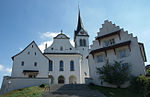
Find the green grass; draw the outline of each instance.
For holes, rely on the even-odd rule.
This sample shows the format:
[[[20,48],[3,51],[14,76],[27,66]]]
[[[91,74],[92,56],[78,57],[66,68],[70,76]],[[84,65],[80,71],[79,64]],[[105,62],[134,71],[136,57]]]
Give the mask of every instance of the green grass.
[[[135,93],[131,91],[127,88],[112,88],[97,86],[90,85],[88,86],[92,89],[98,90],[102,93],[108,97],[142,97],[142,95],[137,93]]]
[[[33,86],[35,87],[24,88],[24,89],[15,90],[13,91],[0,96],[1,97],[41,97],[44,92],[44,88],[41,88],[37,86]]]

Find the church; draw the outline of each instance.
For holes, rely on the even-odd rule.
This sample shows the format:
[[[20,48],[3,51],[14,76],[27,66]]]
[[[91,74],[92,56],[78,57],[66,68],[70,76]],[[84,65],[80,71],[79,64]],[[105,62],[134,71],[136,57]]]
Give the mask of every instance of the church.
[[[113,60],[120,61],[122,60],[132,65],[131,67],[132,75],[137,76],[142,75],[140,74],[145,74],[145,66],[144,62],[146,62],[146,55],[144,49],[144,44],[139,42],[138,41],[137,37],[133,37],[132,33],[130,34],[114,24],[110,21],[106,20],[100,29],[95,39],[89,49],[89,36],[88,32],[84,28],[80,14],[80,10],[79,9],[77,28],[74,32],[74,40],[75,46],[72,46],[70,42],[70,38],[63,33],[62,32],[55,37],[53,37],[53,43],[49,47],[45,46],[44,54],[41,51],[34,40],[23,50],[17,54],[12,57],[13,63],[11,76],[4,76],[3,81],[1,88],[1,94],[14,90],[32,86],[39,85],[43,83],[49,84],[83,84],[92,82],[97,85],[106,86],[113,86],[110,84],[105,82],[101,79],[99,79],[99,75],[95,72],[97,67],[101,67],[105,65],[106,60],[113,61]],[[127,63],[123,65],[128,65]],[[126,87],[128,85],[128,84],[124,86]]]

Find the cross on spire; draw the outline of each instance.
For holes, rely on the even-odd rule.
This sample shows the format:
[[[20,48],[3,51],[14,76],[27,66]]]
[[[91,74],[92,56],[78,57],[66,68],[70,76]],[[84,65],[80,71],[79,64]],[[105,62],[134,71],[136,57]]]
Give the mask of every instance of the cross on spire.
[[[61,35],[63,31],[61,28]]]

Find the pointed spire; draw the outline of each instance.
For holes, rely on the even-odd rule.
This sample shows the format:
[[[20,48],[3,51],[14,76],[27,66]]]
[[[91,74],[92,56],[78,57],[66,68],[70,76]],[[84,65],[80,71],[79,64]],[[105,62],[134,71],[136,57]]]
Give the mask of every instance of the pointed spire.
[[[84,29],[84,28],[80,14],[80,8],[78,3],[78,13],[79,11],[78,18],[78,22],[77,29],[77,33],[80,29]]]

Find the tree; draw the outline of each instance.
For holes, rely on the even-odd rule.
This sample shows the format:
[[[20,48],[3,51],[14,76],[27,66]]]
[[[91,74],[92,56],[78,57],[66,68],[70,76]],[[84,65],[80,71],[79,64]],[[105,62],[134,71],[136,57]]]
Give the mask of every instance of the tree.
[[[121,87],[119,86],[125,83],[125,82],[129,80],[130,71],[129,67],[130,69],[130,65],[126,64],[128,63],[123,63],[123,61],[119,61],[118,63],[118,61],[114,61],[113,65],[112,63],[111,65],[109,62],[108,60],[105,65],[103,67],[99,68],[97,68],[97,72],[100,76],[100,79],[103,79],[104,81],[115,85],[119,88]]]
[[[150,66],[147,70],[147,74],[150,74]]]
[[[148,90],[149,85],[149,81],[147,77],[143,75],[142,75],[138,77],[133,77],[133,79],[131,81],[131,89],[136,92],[139,93],[143,94],[144,97],[146,97],[147,96],[149,91],[148,92],[149,88]]]

